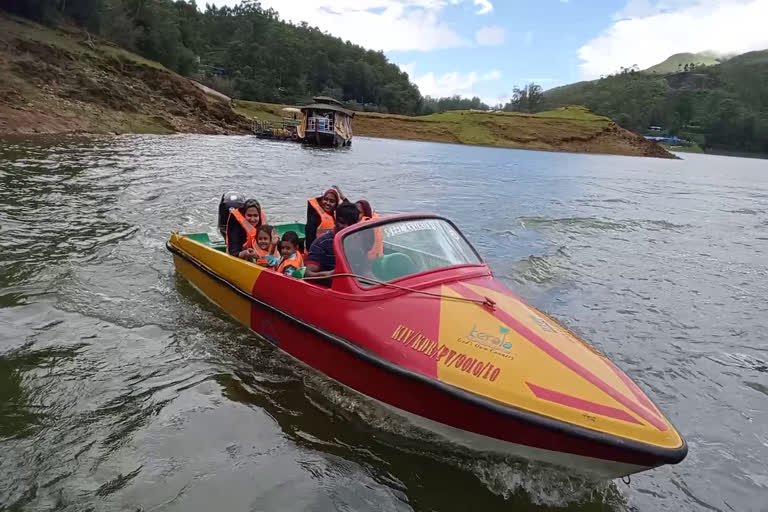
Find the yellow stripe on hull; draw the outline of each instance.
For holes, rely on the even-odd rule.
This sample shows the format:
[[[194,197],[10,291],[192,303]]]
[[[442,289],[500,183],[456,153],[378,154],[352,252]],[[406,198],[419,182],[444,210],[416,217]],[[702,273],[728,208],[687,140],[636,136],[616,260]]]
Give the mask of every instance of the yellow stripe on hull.
[[[644,406],[630,388],[602,355],[550,319],[513,296],[468,283],[465,287],[478,295],[488,297],[496,302],[496,310],[513,317],[541,339],[536,344],[500,319],[501,315],[473,304],[443,299],[440,314],[439,345],[447,347],[451,351],[438,358],[437,369],[439,380],[511,406],[592,430],[665,448],[682,447],[683,441],[672,425],[653,407]],[[441,294],[460,298],[461,293],[448,286],[442,286]],[[611,389],[622,397],[624,404],[605,391]],[[582,367],[577,371],[566,364],[567,359]],[[548,352],[541,348],[547,345],[555,349]],[[637,411],[648,411],[643,416]],[[592,380],[584,377],[589,373]]]
[[[215,274],[222,277],[247,294],[251,294],[257,280],[265,269],[250,262],[233,257],[225,253],[214,250],[207,246],[178,234],[174,233],[171,237],[170,244],[195,260],[204,267],[215,270]],[[191,263],[178,255],[174,255],[174,263],[183,276],[199,289],[211,300],[233,316],[237,320],[247,327],[251,328],[251,313],[252,303],[236,293],[229,287],[215,280]]]
[[[204,295],[242,324],[247,327],[251,328],[251,302],[236,293],[229,287],[213,279],[207,274],[178,255],[174,255],[174,261],[177,271]]]

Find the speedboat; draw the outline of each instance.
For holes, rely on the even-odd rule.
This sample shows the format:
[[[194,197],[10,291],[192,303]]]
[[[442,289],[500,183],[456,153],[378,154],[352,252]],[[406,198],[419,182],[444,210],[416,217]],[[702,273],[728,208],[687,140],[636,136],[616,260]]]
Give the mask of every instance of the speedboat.
[[[179,273],[208,298],[260,337],[312,368],[452,442],[477,450],[515,456],[565,467],[592,479],[612,479],[685,459],[688,447],[679,433],[641,389],[609,359],[552,318],[534,308],[500,282],[452,221],[434,214],[400,214],[358,223],[337,233],[333,242],[338,261],[330,284],[283,275],[227,254],[223,242],[213,242],[206,233],[186,234],[173,233],[167,245]],[[372,243],[380,243],[383,250],[372,260],[369,251]],[[303,234],[303,225],[278,225],[278,231],[297,230]]]

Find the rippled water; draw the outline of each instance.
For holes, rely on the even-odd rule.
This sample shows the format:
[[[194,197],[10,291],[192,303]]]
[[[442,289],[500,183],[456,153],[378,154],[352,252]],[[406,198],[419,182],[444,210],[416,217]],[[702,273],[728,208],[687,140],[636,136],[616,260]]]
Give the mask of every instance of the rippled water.
[[[537,510],[563,507],[574,510],[767,510],[768,494],[768,165],[765,161],[692,155],[681,161],[531,152],[358,138],[350,151],[323,151],[241,137],[180,136],[2,140],[0,148],[0,510]],[[689,441],[690,453],[684,463],[634,476],[630,488],[619,482],[588,485],[562,472],[513,460],[487,458],[440,444],[277,351],[228,318],[177,277],[164,244],[172,230],[215,232],[217,200],[225,190],[238,188],[259,196],[273,221],[301,220],[306,197],[336,182],[353,198],[366,197],[380,211],[437,211],[455,220],[504,282],[601,348],[646,390]]]

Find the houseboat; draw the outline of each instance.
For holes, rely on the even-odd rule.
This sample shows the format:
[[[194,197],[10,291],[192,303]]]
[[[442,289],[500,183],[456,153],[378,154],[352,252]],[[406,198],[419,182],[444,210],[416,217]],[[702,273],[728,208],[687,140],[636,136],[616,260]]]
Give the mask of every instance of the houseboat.
[[[333,98],[322,96],[313,97],[313,103],[301,107],[302,119],[297,131],[298,137],[302,142],[324,146],[341,147],[351,145],[352,133],[352,125],[351,121],[354,116],[354,112],[344,108],[342,103]]]

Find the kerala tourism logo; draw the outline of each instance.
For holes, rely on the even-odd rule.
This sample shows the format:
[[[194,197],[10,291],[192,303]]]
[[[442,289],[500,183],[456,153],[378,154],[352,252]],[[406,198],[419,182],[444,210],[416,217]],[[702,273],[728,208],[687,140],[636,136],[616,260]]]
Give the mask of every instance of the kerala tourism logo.
[[[511,329],[503,326],[499,326],[499,333],[491,333],[480,330],[474,324],[467,338],[472,341],[487,345],[493,346],[497,348],[502,348],[509,351],[512,347],[511,341],[510,343],[506,338]]]

